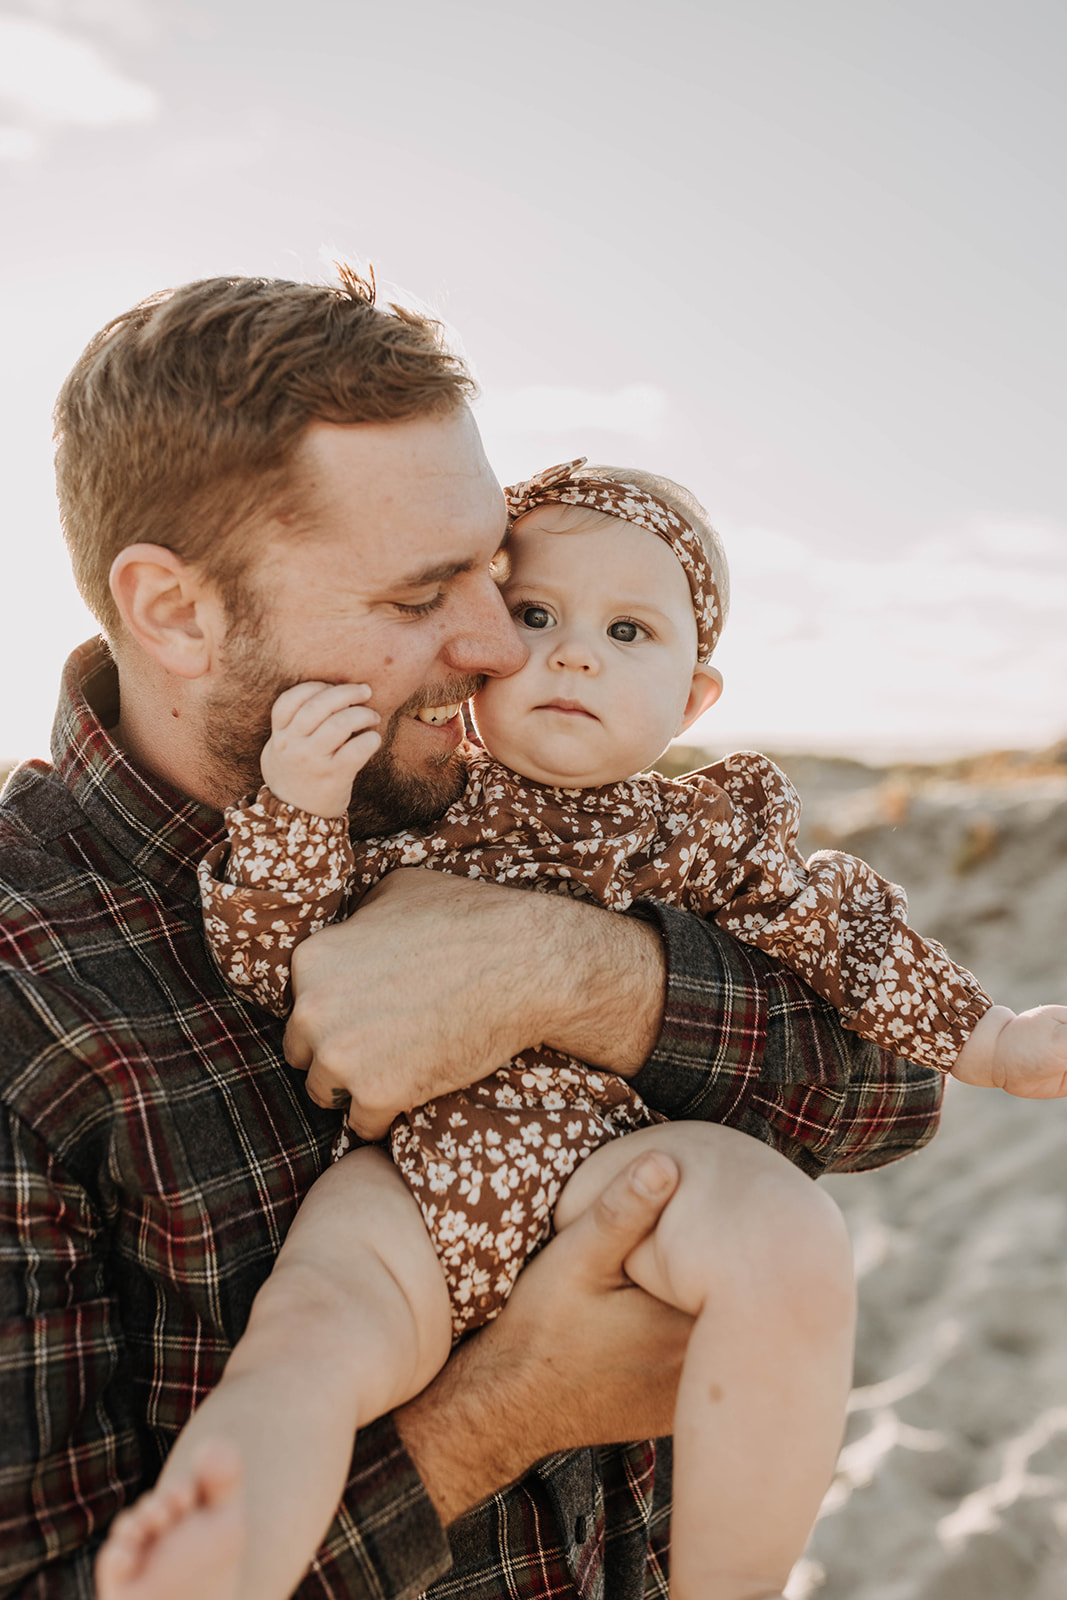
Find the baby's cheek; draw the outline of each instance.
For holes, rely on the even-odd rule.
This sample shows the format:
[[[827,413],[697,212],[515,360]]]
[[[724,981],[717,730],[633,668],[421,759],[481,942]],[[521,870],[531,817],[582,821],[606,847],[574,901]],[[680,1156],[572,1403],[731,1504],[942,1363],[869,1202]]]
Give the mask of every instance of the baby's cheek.
[[[496,747],[506,736],[506,730],[512,718],[513,699],[505,685],[511,680],[489,679],[481,691],[472,699],[471,707],[475,725],[483,743],[491,754],[495,754]]]

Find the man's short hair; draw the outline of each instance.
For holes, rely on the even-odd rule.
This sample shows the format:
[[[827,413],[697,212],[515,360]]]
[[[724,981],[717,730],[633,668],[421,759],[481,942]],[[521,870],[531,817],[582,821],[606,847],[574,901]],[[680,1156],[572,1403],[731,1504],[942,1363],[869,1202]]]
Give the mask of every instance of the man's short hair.
[[[342,424],[405,420],[449,411],[473,397],[475,384],[463,361],[446,347],[440,323],[408,308],[376,306],[374,284],[340,263],[336,285],[255,278],[215,278],[153,295],[107,325],[88,345],[63,386],[55,407],[56,471],[61,520],[79,590],[107,634],[113,636],[120,622],[109,587],[110,568],[119,551],[140,541],[166,546],[216,583],[232,614],[240,610],[241,578],[249,563],[248,524],[292,511],[295,487],[294,460],[303,432],[313,420]]]

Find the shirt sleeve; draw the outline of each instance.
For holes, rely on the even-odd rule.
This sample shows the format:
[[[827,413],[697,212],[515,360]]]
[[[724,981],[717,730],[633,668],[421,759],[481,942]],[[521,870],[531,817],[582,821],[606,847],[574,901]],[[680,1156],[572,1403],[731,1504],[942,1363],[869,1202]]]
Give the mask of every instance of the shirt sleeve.
[[[835,1007],[846,1027],[888,1050],[902,1053],[915,1062],[948,1073],[972,1030],[993,1003],[972,974],[952,961],[939,943],[923,938],[908,926],[905,892],[859,859],[839,852],[819,851],[805,864],[796,846],[801,802],[786,775],[764,756],[740,752],[697,775],[724,791],[733,809],[728,821],[716,820],[714,849],[709,836],[706,867],[692,875],[683,902],[691,909],[714,917],[725,931],[781,960]]]
[[[328,924],[338,914],[354,866],[346,818],[324,818],[307,813],[276,798],[265,785],[251,802],[228,808],[225,814],[229,840],[214,847],[200,863],[198,871],[206,941],[217,966],[229,985],[275,1015],[284,1016],[292,1006],[290,971],[293,950],[304,939]]]
[[[756,949],[742,945],[713,924],[672,907],[645,900],[632,911],[658,926],[667,956],[667,992],[663,1024],[655,1049],[631,1085],[648,1104],[672,1120],[705,1120],[733,1126],[777,1148],[809,1174],[875,1169],[923,1147],[937,1130],[945,1078],[936,1070],[902,1060],[844,1028],[833,1008],[788,970]]]
[[[5,1111],[0,1114],[0,1364],[0,1596],[31,1594],[38,1600],[93,1596],[91,1561],[104,1529],[142,1478],[141,1451],[120,1374],[124,1343],[117,1309],[106,1288],[99,1223],[84,1191],[67,1176],[33,1132]]]

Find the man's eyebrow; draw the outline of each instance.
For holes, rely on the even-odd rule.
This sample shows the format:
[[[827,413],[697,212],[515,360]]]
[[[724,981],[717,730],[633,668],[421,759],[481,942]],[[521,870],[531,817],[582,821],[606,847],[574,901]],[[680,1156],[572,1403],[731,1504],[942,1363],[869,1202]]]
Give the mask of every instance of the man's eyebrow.
[[[468,560],[442,563],[399,577],[395,583],[395,587],[416,588],[432,583],[445,582],[462,573],[472,570],[474,563],[473,558]]]

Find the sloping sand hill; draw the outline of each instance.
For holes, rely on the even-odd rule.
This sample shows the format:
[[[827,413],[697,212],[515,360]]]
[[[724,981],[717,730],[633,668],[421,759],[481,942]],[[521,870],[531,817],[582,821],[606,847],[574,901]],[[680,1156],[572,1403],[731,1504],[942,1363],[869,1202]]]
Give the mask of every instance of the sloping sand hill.
[[[879,1173],[826,1180],[849,1220],[857,1256],[861,1302],[856,1379],[845,1449],[806,1557],[794,1573],[787,1600],[1067,1600],[1067,1101],[1030,1102],[949,1083],[942,1130],[929,1149]],[[937,769],[874,770],[846,762],[783,758],[806,801],[805,848],[839,847],[863,856],[909,890],[913,922],[973,969],[996,999],[1020,1009],[1041,1002],[1067,1003],[1067,747],[1037,757],[993,756]]]

